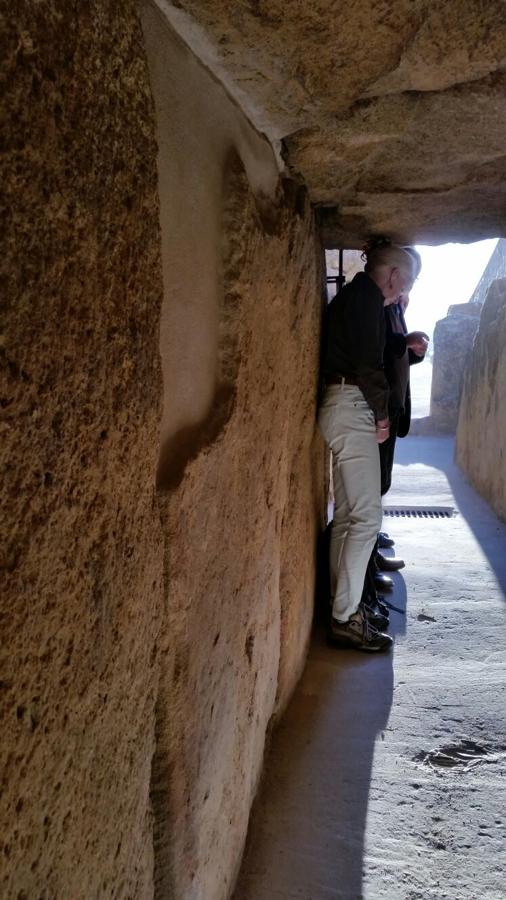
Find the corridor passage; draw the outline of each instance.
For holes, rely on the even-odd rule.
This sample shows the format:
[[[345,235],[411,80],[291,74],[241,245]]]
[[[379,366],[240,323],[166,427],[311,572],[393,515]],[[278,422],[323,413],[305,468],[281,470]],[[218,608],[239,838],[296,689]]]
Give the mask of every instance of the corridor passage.
[[[467,483],[453,463],[453,439],[416,437],[397,442],[393,487],[384,505],[455,507],[457,515],[442,519],[384,517],[384,527],[396,541],[395,552],[406,560],[406,567],[394,576],[395,590],[389,599],[406,613],[391,612],[391,633],[396,637],[393,656],[375,656],[328,648],[317,625],[306,670],[279,728],[274,733],[234,900],[478,900],[506,899],[506,639],[506,528]]]

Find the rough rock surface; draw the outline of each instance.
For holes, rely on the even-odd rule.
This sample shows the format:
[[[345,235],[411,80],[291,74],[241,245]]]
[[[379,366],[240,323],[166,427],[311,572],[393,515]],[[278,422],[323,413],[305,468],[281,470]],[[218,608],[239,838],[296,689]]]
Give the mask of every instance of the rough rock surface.
[[[283,152],[288,168],[306,182],[313,202],[322,206],[322,227],[327,246],[359,246],[369,233],[385,233],[405,242],[435,242],[447,240],[471,240],[504,233],[504,208],[506,196],[506,160],[503,125],[506,112],[506,8],[502,0],[478,4],[473,0],[452,0],[438,5],[426,0],[360,0],[352,4],[336,4],[329,0],[308,4],[300,0],[288,7],[282,0],[256,0],[231,7],[229,0],[158,0],[178,31],[235,96],[257,126],[274,141],[283,140]]]
[[[455,433],[459,412],[459,407],[464,375],[471,357],[474,338],[479,325],[481,306],[475,303],[451,305],[445,318],[437,322],[434,330],[433,345],[432,380],[430,406],[430,428],[437,432]]]
[[[1,897],[18,900],[88,900],[92,898],[220,900],[229,894],[240,858],[269,723],[285,704],[304,663],[313,610],[315,536],[321,509],[323,447],[315,432],[316,381],[323,280],[323,257],[306,191],[281,179],[271,147],[147,2],[142,9],[143,34],[134,4],[123,4],[120,15],[101,0],[78,6],[55,2],[15,6],[2,23],[6,132],[1,156],[5,246],[0,261],[5,310],[0,347],[2,370],[2,591]]]
[[[7,900],[88,900],[99,897],[148,898],[152,883],[152,826],[149,799],[156,684],[156,641],[161,618],[163,549],[155,493],[161,389],[158,336],[162,291],[154,118],[141,31],[132,3],[123,3],[121,16],[101,0],[86,3],[3,4],[2,39],[3,82],[2,209],[1,464],[1,614],[2,618],[0,815],[1,851],[0,895]]]
[[[476,335],[471,359],[465,375],[458,424],[456,446],[456,457],[459,464],[476,488],[502,518],[506,520],[506,348],[506,278],[495,280],[490,287],[481,315],[479,329]]]
[[[394,575],[393,604],[406,611],[404,616],[392,610],[390,618],[395,645],[393,654],[364,654],[327,647],[319,630],[315,634],[304,674],[271,745],[235,900],[441,900],[503,900],[506,857],[505,826],[506,732],[504,642],[504,591],[506,587],[506,529],[453,464],[451,438],[408,438],[398,443],[389,506],[454,506],[459,514],[446,519],[389,517],[384,522],[406,562],[406,568]]]
[[[492,282],[497,279],[506,277],[506,239],[499,239],[495,248],[483,273],[471,297],[469,302],[483,304],[485,301],[489,288]]]
[[[164,280],[161,338],[164,385],[161,453],[158,478],[166,546],[167,626],[164,630],[164,659],[157,708],[157,741],[152,790],[155,825],[155,879],[157,896],[197,900],[220,900],[229,894],[242,853],[251,804],[261,768],[266,730],[273,715],[283,708],[305,661],[313,610],[316,531],[322,508],[322,445],[314,432],[323,272],[323,261],[306,192],[290,183],[281,184],[270,144],[254,130],[227,95],[175,35],[152,4],[143,5],[143,19],[158,120],[160,193]]]

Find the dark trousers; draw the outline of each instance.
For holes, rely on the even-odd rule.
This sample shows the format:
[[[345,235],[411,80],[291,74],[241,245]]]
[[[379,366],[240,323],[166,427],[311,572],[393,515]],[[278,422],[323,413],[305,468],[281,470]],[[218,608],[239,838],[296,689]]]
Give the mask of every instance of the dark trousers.
[[[400,415],[400,411],[390,415],[390,431],[388,439],[383,443],[378,445],[379,449],[381,470],[381,496],[386,495],[391,486],[395,446],[398,430]]]
[[[389,438],[379,446],[381,473],[381,496],[385,495],[391,486],[395,446],[398,430],[400,415],[400,411],[390,415],[390,429]],[[375,559],[378,548],[378,542],[377,540],[367,566],[362,599],[366,602],[373,602],[376,596],[376,590],[374,580],[374,576],[377,570],[377,565]]]

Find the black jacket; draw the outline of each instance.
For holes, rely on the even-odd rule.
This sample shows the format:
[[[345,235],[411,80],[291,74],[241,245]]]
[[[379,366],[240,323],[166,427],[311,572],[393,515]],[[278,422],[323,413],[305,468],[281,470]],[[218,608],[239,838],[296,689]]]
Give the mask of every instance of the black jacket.
[[[354,378],[378,420],[388,417],[389,386],[384,369],[385,331],[384,298],[380,289],[366,273],[360,272],[336,296],[329,305],[326,318],[323,372],[325,381],[340,375]]]
[[[387,308],[385,308],[385,332],[386,336],[384,360],[385,372],[391,391],[390,396],[392,400],[399,395],[395,389],[397,385],[398,375],[397,361],[407,353],[409,366],[422,362],[424,358],[419,356],[407,347],[406,338],[407,328],[402,310],[398,305],[397,313],[401,322],[404,334],[397,333],[392,330],[391,319]],[[389,416],[399,415],[397,434],[400,437],[405,437],[409,431],[411,416],[411,403],[409,377],[408,373],[405,395],[401,404],[394,400],[395,408],[389,403]]]

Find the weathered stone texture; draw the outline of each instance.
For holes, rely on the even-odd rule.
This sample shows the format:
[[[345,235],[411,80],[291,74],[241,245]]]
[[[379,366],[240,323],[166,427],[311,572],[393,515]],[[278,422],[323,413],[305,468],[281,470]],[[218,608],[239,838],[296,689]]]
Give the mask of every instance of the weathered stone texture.
[[[479,327],[474,344],[472,357],[466,371],[459,414],[456,444],[456,460],[476,488],[492,506],[499,516],[506,520],[506,323],[506,278],[495,280],[490,287],[482,310]]]
[[[157,896],[217,900],[229,895],[242,852],[250,808],[262,764],[266,730],[288,698],[304,664],[313,611],[315,533],[323,507],[322,444],[314,432],[322,286],[321,257],[306,193],[289,182],[280,183],[271,145],[254,130],[230,98],[174,34],[152,3],[143,5],[143,18],[158,119],[160,200],[165,285],[161,337],[165,392],[158,482],[166,541],[167,611],[152,790],[155,824],[155,879]]]
[[[466,304],[454,304],[449,307],[447,316],[436,323],[433,339],[433,370],[431,388],[430,415],[430,427],[437,432],[454,433],[457,427],[460,399],[464,375],[472,354],[473,341],[479,325],[481,305],[468,303]]]
[[[469,301],[472,304],[483,304],[491,284],[494,280],[506,277],[506,239],[499,239],[495,248],[483,273]]]
[[[222,430],[188,466],[179,488],[167,498],[170,631],[175,638],[175,659],[165,682],[167,702],[172,704],[166,765],[172,771],[174,863],[174,896],[209,900],[227,896],[240,858],[263,755],[265,734],[274,711],[286,702],[303,667],[312,622],[318,485],[313,486],[314,458],[319,442],[313,447],[318,329],[315,262],[304,221],[293,223],[293,258],[287,253],[290,205],[276,235],[265,235],[243,173],[236,172],[228,186],[230,192],[225,211],[229,243],[225,248],[225,306],[219,353],[232,351],[239,362],[231,373]],[[313,309],[312,326],[308,328],[307,311]]]
[[[229,895],[243,846],[269,725],[284,705],[303,666],[312,618],[316,532],[321,511],[323,446],[314,431],[323,260],[306,191],[280,179],[272,148],[172,32],[150,2],[142,6],[143,35],[132,4],[113,11],[101,0],[85,5],[16,3],[3,22],[6,131],[2,149],[3,233],[7,238],[0,262],[5,312],[0,346],[2,366],[2,766],[1,771],[2,897],[48,900],[169,897],[218,900]],[[156,98],[157,142],[151,86]]]
[[[506,8],[502,0],[478,4],[473,0],[451,0],[436,4],[427,0],[362,0],[344,5],[325,0],[287,4],[279,0],[231,4],[226,0],[159,0],[174,25],[249,112],[253,122],[273,140],[282,140],[287,167],[307,183],[312,201],[327,208],[321,212],[326,246],[359,246],[369,233],[386,233],[405,243],[475,239],[504,233],[506,162],[504,147],[506,32]]]
[[[1,345],[2,636],[1,897],[76,900],[103,897],[150,897],[153,861],[149,790],[156,682],[156,643],[162,599],[162,543],[154,490],[161,392],[158,333],[162,289],[153,112],[140,26],[132,2],[122,4],[121,10],[99,0],[79,5],[56,2],[2,4],[3,125],[1,163],[3,247],[0,262],[3,307]]]

